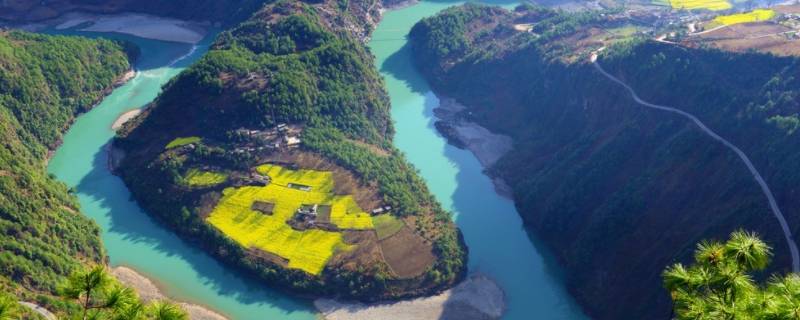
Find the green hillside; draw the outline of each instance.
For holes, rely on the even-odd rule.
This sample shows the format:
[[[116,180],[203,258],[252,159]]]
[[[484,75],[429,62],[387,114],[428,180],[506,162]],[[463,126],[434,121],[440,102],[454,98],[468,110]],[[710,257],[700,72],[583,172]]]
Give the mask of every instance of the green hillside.
[[[55,292],[56,286],[64,277],[84,263],[101,263],[105,258],[97,226],[79,212],[77,200],[65,186],[45,173],[45,163],[49,151],[57,145],[62,133],[77,114],[86,111],[109,90],[116,79],[129,69],[126,53],[120,44],[105,40],[91,40],[86,38],[38,35],[21,32],[0,31],[0,142],[0,234],[4,235],[0,247],[0,285],[24,295],[40,293],[47,295]]]
[[[457,99],[469,108],[462,116],[513,138],[515,147],[489,171],[511,185],[517,208],[527,225],[552,248],[566,270],[568,287],[591,315],[601,319],[660,318],[669,316],[669,295],[660,284],[660,271],[671,262],[689,260],[694,243],[706,238],[720,238],[739,228],[757,231],[776,251],[770,271],[786,271],[790,265],[788,247],[758,185],[736,155],[683,118],[636,105],[626,90],[602,76],[588,61],[588,52],[575,51],[593,40],[592,30],[615,28],[620,25],[598,12],[571,14],[533,7],[518,7],[514,12],[467,4],[422,21],[410,32],[416,62],[437,92]],[[791,226],[800,226],[800,204],[793,194],[800,179],[796,127],[798,110],[796,85],[797,59],[754,53],[739,54],[708,49],[693,49],[635,38],[609,47],[598,61],[607,70],[632,85],[643,100],[688,111],[746,152],[770,185]],[[531,22],[530,32],[519,32],[511,26]]]

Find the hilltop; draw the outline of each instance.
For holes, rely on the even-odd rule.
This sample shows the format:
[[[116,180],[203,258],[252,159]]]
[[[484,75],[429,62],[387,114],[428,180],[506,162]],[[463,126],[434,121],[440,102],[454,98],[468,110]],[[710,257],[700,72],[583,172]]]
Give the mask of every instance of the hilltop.
[[[466,250],[457,228],[398,150],[392,146],[393,129],[389,115],[389,103],[381,79],[372,63],[373,58],[362,42],[379,16],[380,2],[362,1],[311,3],[279,0],[265,5],[245,21],[221,33],[206,56],[171,81],[160,96],[143,113],[123,125],[114,144],[125,154],[116,169],[143,208],[169,227],[229,265],[248,271],[272,286],[307,296],[334,296],[364,300],[376,300],[425,295],[451,287],[465,275]]]

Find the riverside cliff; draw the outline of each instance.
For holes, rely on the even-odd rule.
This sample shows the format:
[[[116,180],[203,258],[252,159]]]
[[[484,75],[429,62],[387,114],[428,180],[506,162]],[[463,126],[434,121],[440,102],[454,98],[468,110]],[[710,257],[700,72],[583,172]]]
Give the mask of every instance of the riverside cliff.
[[[626,90],[602,76],[589,62],[589,52],[602,46],[596,32],[635,23],[610,20],[613,15],[590,12],[568,14],[535,7],[520,7],[514,11],[469,5],[449,10],[419,23],[410,34],[416,63],[437,92],[454,98],[468,108],[459,115],[514,140],[514,149],[489,168],[490,173],[505,180],[512,189],[515,203],[527,225],[552,248],[565,272],[569,289],[591,316],[601,319],[651,319],[669,316],[669,294],[661,285],[660,274],[669,263],[689,261],[695,244],[702,239],[721,238],[738,227],[759,232],[775,249],[773,271],[788,271],[791,265],[788,247],[763,193],[738,156],[682,117],[644,108],[633,101]],[[746,153],[771,187],[795,235],[800,224],[796,191],[798,158],[796,89],[797,60],[756,53],[735,53],[706,49],[692,49],[634,37],[611,45],[598,61],[606,70],[630,84],[642,99],[690,112]]]

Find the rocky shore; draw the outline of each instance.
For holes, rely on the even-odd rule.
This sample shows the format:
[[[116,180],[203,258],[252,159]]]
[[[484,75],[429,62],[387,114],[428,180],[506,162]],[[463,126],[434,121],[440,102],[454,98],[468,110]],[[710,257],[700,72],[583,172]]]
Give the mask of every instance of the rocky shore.
[[[489,169],[504,155],[513,149],[513,140],[508,136],[494,133],[476,123],[469,120],[463,113],[466,107],[458,103],[455,99],[439,95],[439,105],[434,111],[434,115],[438,119],[435,123],[436,130],[445,137],[451,145],[463,149],[470,150],[476,157],[485,169]],[[496,191],[503,197],[512,198],[511,188],[501,178],[492,176]]]

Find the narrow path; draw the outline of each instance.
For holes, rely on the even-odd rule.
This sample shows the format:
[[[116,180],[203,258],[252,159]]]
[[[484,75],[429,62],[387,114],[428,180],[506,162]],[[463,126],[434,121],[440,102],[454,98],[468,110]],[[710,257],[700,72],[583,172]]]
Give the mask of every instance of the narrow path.
[[[631,87],[619,79],[605,71],[596,60],[598,55],[592,54],[591,61],[598,71],[606,77],[616,83],[624,87],[638,104],[651,108],[670,112],[678,114],[692,121],[705,133],[736,153],[745,164],[752,175],[761,188],[768,200],[770,208],[779,223],[781,227],[790,250],[792,261],[792,272],[800,272],[800,255],[796,244],[793,239],[790,229],[771,191],[765,181],[745,153],[737,147],[710,129],[697,118],[693,115],[684,111],[670,107],[652,104],[641,99]]]
[[[46,319],[49,320],[57,320],[57,317],[52,313],[46,309],[38,305],[32,303],[19,301],[19,304],[32,310],[38,313]]]

